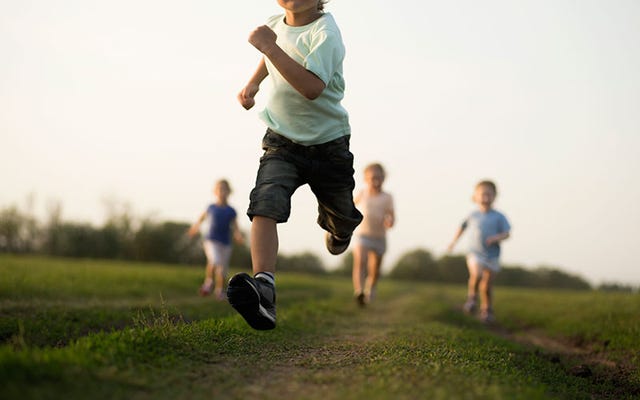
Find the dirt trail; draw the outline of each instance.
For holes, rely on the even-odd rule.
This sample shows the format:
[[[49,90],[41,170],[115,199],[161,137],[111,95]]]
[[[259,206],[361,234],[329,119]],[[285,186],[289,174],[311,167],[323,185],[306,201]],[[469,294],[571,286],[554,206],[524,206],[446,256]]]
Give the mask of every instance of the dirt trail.
[[[534,328],[513,332],[495,324],[489,328],[495,334],[508,340],[534,348],[535,354],[550,361],[561,365],[566,374],[586,379],[594,382],[612,382],[622,396],[635,395],[640,396],[640,386],[636,382],[637,366],[633,365],[630,354],[621,360],[619,356],[615,359],[606,349],[608,343],[591,343],[583,341],[579,343],[568,339],[550,337],[540,330]],[[603,393],[602,396],[594,396],[594,398],[615,398]]]
[[[398,324],[405,322],[404,313],[412,299],[412,294],[374,303],[371,307],[366,307],[353,318],[348,321],[338,321],[341,325],[340,334],[322,338],[312,346],[289,352],[290,356],[287,360],[273,365],[267,373],[263,374],[244,388],[243,394],[260,396],[266,393],[278,393],[279,398],[294,398],[302,393],[325,392],[336,379],[340,379],[351,370],[360,364],[371,355],[371,343],[383,340]],[[346,306],[358,308],[354,302]]]

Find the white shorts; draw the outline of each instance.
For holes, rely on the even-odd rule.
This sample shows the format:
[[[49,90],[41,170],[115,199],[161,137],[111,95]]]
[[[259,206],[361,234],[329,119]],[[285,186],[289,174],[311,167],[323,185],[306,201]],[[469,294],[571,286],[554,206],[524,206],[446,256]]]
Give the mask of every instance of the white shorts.
[[[494,272],[498,272],[500,269],[499,258],[491,258],[482,256],[475,253],[471,253],[466,256],[467,264],[470,265],[474,265],[478,266],[482,268],[486,268]],[[480,270],[476,272],[481,272]]]
[[[232,250],[232,245],[226,245],[222,243],[216,241],[208,240],[204,240],[203,245],[204,250],[207,260],[207,262],[212,265],[224,268],[225,272],[228,268]]]
[[[381,256],[385,253],[386,249],[386,238],[381,238],[363,235],[354,235],[354,242],[358,245],[364,248],[369,251],[373,251]]]

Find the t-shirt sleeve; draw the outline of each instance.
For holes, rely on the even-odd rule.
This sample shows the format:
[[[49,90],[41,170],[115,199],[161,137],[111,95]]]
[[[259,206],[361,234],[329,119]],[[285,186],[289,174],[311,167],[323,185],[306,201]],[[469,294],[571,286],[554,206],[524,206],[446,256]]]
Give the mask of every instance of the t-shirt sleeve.
[[[461,229],[464,230],[468,227],[469,220],[469,216],[468,218],[464,219],[460,226]]]
[[[387,200],[387,207],[386,211],[389,213],[395,212],[394,210],[394,206],[393,197],[390,195],[388,195]]]
[[[502,214],[500,214],[501,218],[500,219],[500,233],[509,232],[511,229],[511,227],[506,217]]]
[[[311,42],[310,51],[306,57],[303,64],[305,68],[313,73],[317,76],[326,84],[328,84],[344,58],[345,50],[340,35],[330,30],[323,30],[315,34]]]

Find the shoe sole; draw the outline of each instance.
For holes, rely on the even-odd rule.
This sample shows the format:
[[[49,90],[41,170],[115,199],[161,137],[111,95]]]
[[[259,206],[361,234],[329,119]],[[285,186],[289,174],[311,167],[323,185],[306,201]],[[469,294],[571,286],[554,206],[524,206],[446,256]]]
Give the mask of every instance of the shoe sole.
[[[331,238],[330,234],[325,234],[327,235],[325,239],[325,244],[330,254],[335,255],[339,255],[343,253],[347,250],[349,246],[351,241],[351,236],[345,243],[343,240],[342,244],[338,245],[331,245],[330,243],[332,239]]]
[[[245,320],[251,327],[257,330],[270,330],[275,328],[276,324],[275,320],[260,303],[260,295],[258,290],[252,282],[252,278],[248,274],[242,273],[234,276],[229,282],[227,290],[228,301],[231,305]]]

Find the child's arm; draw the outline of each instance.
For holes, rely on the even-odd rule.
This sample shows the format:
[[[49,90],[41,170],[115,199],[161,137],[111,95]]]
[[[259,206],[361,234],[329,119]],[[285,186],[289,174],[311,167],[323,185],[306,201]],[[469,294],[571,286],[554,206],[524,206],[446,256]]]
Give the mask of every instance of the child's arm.
[[[199,229],[202,222],[203,222],[207,215],[207,211],[205,210],[200,216],[197,220],[190,228],[188,232],[189,236],[192,237],[196,236],[199,233]]]
[[[395,223],[395,213],[393,203],[393,201],[391,197],[389,197],[389,203],[388,208],[386,211],[384,219],[384,225],[385,229],[389,229],[393,227]]]
[[[511,232],[507,231],[488,237],[486,240],[486,244],[489,245],[496,244],[510,237],[510,233]]]
[[[448,252],[452,252],[455,245],[460,237],[464,231],[464,225],[459,227],[454,235],[454,237],[450,243],[447,249]]]
[[[237,223],[237,220],[234,218],[231,223],[231,227],[233,232],[234,240],[238,243],[244,243],[245,238],[243,234],[240,230]]]
[[[241,105],[247,110],[251,108],[255,105],[255,96],[259,90],[259,87],[262,81],[268,76],[268,72],[263,58],[261,58],[258,67],[249,81],[245,87],[241,91],[238,95],[238,99]]]
[[[307,99],[313,100],[319,96],[326,87],[325,83],[313,73],[306,69],[287,54],[276,43],[277,35],[267,26],[260,26],[253,31],[249,38],[249,42],[261,52],[270,60],[280,73],[289,83],[295,89]]]

